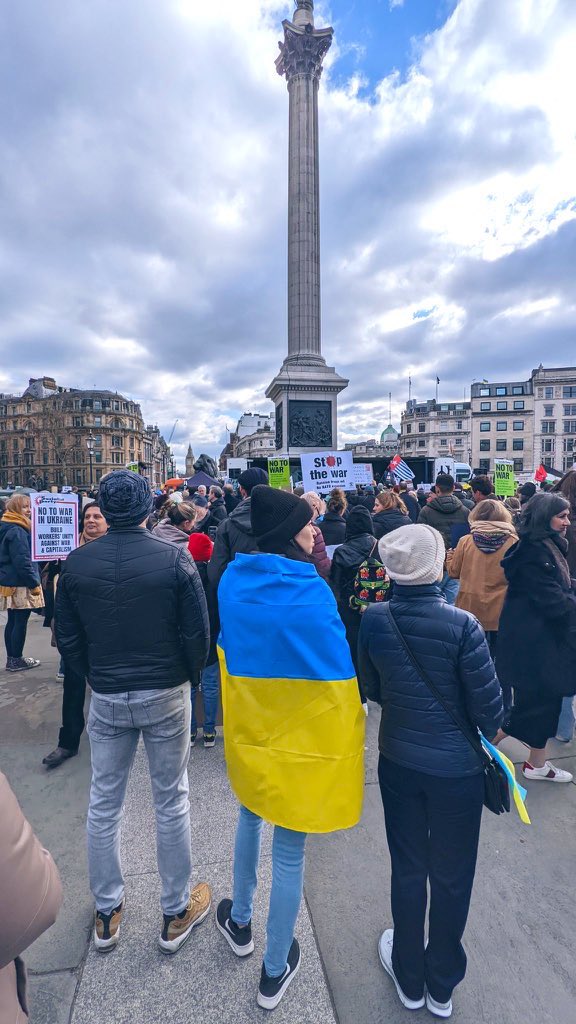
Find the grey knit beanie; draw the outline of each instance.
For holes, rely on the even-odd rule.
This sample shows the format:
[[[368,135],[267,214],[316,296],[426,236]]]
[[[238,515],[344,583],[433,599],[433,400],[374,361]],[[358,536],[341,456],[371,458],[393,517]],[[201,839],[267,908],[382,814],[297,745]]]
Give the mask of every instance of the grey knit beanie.
[[[101,511],[109,526],[114,529],[127,529],[139,525],[151,514],[153,506],[153,497],[146,479],[140,475],[128,470],[120,470],[109,473],[100,480],[98,496]]]
[[[431,584],[438,581],[443,571],[445,556],[445,545],[441,534],[435,528],[422,524],[416,524],[396,529],[381,538],[378,545],[379,556],[391,578],[401,585],[412,586]]]

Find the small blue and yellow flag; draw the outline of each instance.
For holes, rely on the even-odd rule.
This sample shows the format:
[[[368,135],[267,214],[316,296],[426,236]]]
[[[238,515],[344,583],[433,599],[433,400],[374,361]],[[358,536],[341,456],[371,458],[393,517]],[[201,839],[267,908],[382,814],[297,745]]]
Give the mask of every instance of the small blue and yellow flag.
[[[267,821],[295,831],[322,833],[354,826],[361,816],[364,779],[364,742],[365,720],[349,648],[333,595],[312,564],[264,553],[237,556],[223,575],[218,592],[221,629],[218,648],[222,683],[225,751],[229,778],[234,794],[244,806]]]

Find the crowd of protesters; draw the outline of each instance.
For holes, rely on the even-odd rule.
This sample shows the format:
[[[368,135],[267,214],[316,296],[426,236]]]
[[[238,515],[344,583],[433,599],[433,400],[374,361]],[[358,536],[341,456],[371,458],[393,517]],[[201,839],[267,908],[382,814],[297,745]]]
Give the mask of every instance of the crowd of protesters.
[[[526,484],[514,498],[501,499],[487,477],[475,477],[465,490],[444,472],[427,494],[403,484],[321,494],[273,490],[263,469],[252,467],[241,473],[236,490],[229,484],[152,494],[144,478],[125,469],[102,478],[97,495],[82,511],[79,547],[63,562],[39,569],[30,556],[30,497],[10,496],[0,523],[0,607],[8,612],[5,633],[8,672],[28,672],[40,661],[24,657],[27,622],[32,611],[42,609],[62,660],[58,674],[63,680],[62,724],[56,748],[43,759],[51,771],[79,753],[87,682],[92,690],[87,725],[93,764],[87,826],[90,887],[95,900],[94,945],[105,953],[120,941],[125,899],[119,840],[124,798],[136,746],[142,736],[149,763],[156,819],[162,919],[158,940],[162,952],[174,954],[209,914],[212,896],[206,881],[192,883],[187,757],[198,736],[198,693],[201,699],[203,747],[216,745],[219,693],[224,703],[224,741],[229,780],[239,804],[231,895],[215,908],[215,926],[238,958],[253,953],[252,914],[263,821],[273,825],[273,877],[257,1003],[268,1011],[277,1006],[299,969],[302,954],[294,932],[302,895],[306,836],[355,826],[362,807],[365,714],[370,700],[381,707],[378,770],[392,870],[392,927],[383,930],[376,948],[403,1006],[446,1018],[452,1014],[452,992],[465,976],[466,958],[462,944],[473,886],[484,796],[484,763],[459,722],[497,747],[509,735],[528,747],[522,775],[535,782],[570,782],[573,776],[548,760],[548,739],[573,739],[576,654],[576,473],[567,473],[552,494]],[[50,855],[40,849],[0,775],[0,801],[12,808],[16,833],[3,835],[8,861],[25,831],[34,883],[15,911],[34,916],[36,885],[46,872],[52,900],[29,933],[30,941],[53,921],[61,893]],[[0,991],[26,1014],[19,946],[8,942],[0,926]],[[19,888],[0,877],[1,918]],[[427,885],[430,895],[426,940]]]

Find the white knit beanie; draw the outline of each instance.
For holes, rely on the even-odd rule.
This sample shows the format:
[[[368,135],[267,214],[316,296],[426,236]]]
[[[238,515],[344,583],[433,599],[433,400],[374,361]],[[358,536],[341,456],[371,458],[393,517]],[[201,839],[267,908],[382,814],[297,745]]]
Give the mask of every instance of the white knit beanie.
[[[416,524],[397,528],[381,538],[378,545],[379,556],[391,579],[402,585],[411,586],[431,584],[438,581],[443,571],[445,556],[445,545],[441,534],[435,528],[422,524]]]

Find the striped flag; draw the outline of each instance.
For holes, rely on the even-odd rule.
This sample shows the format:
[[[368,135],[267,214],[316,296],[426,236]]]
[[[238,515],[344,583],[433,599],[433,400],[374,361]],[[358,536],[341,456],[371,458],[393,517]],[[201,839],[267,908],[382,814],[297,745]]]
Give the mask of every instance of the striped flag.
[[[400,480],[413,480],[415,475],[409,467],[399,455],[396,455],[391,461],[389,465],[389,469],[397,481]]]

